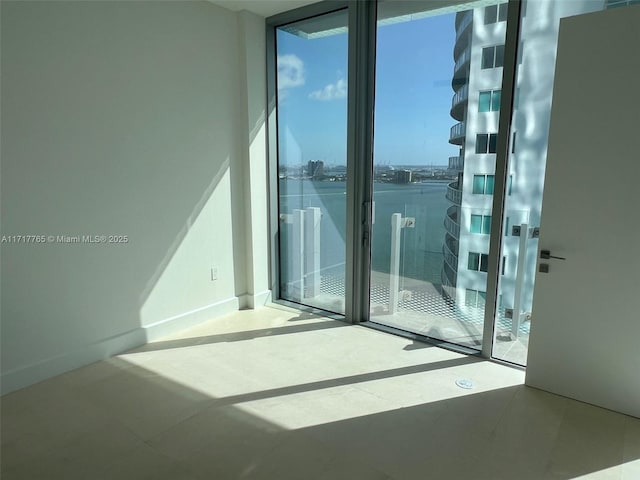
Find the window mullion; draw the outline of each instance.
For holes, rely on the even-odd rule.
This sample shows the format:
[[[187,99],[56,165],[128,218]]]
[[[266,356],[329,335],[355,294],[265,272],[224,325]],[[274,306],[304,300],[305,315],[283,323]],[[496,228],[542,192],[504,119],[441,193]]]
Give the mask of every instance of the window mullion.
[[[368,320],[369,312],[369,281],[371,224],[374,91],[375,85],[375,52],[377,8],[376,2],[354,2],[350,5],[349,16],[349,40],[348,113],[347,125],[349,134],[347,141],[347,219],[346,238],[347,244],[345,290],[345,312],[347,321],[354,323]]]
[[[506,188],[508,173],[508,157],[516,74],[519,33],[519,25],[521,4],[520,0],[509,0],[504,56],[503,76],[501,92],[501,100],[497,144],[490,240],[488,264],[484,327],[481,353],[483,357],[490,358],[492,354],[496,313],[498,305],[498,289],[500,278],[502,239],[503,211],[505,206]]]

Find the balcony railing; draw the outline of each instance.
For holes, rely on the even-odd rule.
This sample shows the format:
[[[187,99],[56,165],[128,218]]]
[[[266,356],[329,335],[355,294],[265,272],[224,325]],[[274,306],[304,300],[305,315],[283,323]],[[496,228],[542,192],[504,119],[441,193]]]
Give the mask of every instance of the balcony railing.
[[[459,238],[460,234],[460,226],[457,222],[457,215],[452,218],[450,215],[451,207],[447,212],[444,221],[444,226],[447,232],[449,232],[455,239]],[[452,208],[457,208],[456,206]]]
[[[454,68],[454,73],[458,71],[465,63],[470,61],[471,51],[470,47],[467,47],[460,55],[456,60]]]
[[[462,190],[458,189],[457,181],[449,184],[448,185],[446,193],[446,198],[453,203],[457,205],[461,205],[462,194]]]
[[[455,287],[457,282],[457,275],[455,271],[445,262],[443,266],[441,278],[443,285],[448,286]],[[447,291],[448,295],[453,298],[453,292]]]
[[[465,122],[460,122],[451,127],[450,132],[450,142],[454,143],[462,141],[464,138],[466,130]]]
[[[463,13],[460,23],[456,25],[456,41],[460,38],[467,28],[473,21],[473,10],[470,10]]]
[[[458,262],[458,258],[454,253],[449,250],[447,245],[445,244],[442,249],[445,261],[451,267],[454,272],[457,271]]]
[[[444,256],[444,260],[450,268],[454,271],[458,269],[458,257],[455,256],[450,254],[443,246],[442,249],[442,253]]]
[[[459,242],[451,236],[447,234],[445,236],[445,243],[447,247],[456,257],[458,256],[459,246]]]
[[[464,157],[462,156],[455,156],[453,157],[449,157],[449,167],[447,167],[451,170],[463,170],[464,166]]]
[[[452,99],[452,109],[462,102],[466,101],[468,98],[468,84],[465,84],[455,93]]]
[[[453,205],[447,208],[446,215],[451,218],[454,222],[459,223],[458,217],[458,213],[459,209],[457,206]]]

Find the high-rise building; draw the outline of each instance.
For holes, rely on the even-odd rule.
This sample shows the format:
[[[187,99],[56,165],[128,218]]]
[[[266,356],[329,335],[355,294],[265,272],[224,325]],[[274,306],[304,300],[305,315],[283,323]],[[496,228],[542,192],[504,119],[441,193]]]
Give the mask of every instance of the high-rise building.
[[[410,170],[404,169],[394,170],[394,182],[398,184],[406,184],[411,183],[412,179],[412,171]]]
[[[319,179],[324,177],[324,161],[309,161],[307,165],[307,175],[313,179]]]
[[[458,122],[451,127],[449,143],[459,146],[459,154],[449,158],[449,169],[458,171],[458,178],[448,186],[446,197],[452,203],[445,215],[444,261],[442,279],[445,293],[458,300],[460,304],[476,306],[483,297],[485,279],[478,272],[486,272],[494,175],[503,64],[507,3],[457,13],[455,21],[456,40],[453,52],[455,63],[452,81],[453,95],[451,111],[452,118]]]
[[[451,127],[449,142],[459,147],[459,154],[449,158],[449,169],[458,172],[458,178],[448,186],[446,195],[451,204],[446,213],[444,221],[446,231],[443,244],[444,260],[441,276],[444,294],[454,299],[462,309],[484,307],[492,211],[501,91],[505,49],[507,2],[457,13],[455,21],[456,39],[453,53],[455,62],[452,80],[453,96],[450,116],[457,122]],[[547,138],[551,108],[551,97],[547,93],[553,90],[556,51],[560,18],[614,7],[628,0],[581,0],[566,2],[536,0],[523,3],[512,121],[509,143],[509,153],[500,284],[498,295],[499,310],[514,309],[522,321],[531,310],[537,250],[534,228],[539,227],[546,160]],[[526,236],[526,241],[520,241],[520,235]],[[522,253],[524,261],[517,261]]]

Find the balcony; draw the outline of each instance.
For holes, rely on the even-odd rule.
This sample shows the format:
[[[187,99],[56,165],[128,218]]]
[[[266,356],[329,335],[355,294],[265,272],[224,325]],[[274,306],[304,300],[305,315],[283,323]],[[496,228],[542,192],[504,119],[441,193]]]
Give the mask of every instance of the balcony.
[[[473,18],[473,10],[468,10],[457,14],[455,27],[456,29],[456,41],[464,34],[466,29],[472,24]]]
[[[458,217],[459,213],[459,210],[457,206],[451,206],[447,209],[446,213],[448,217],[449,217],[457,223],[459,223]]]
[[[445,263],[449,268],[451,271],[456,272],[457,270],[457,257],[447,253],[444,247],[443,248],[443,252]],[[455,279],[455,277],[451,280]]]
[[[468,88],[468,84],[463,82],[462,86],[457,90],[452,98],[452,101],[450,113],[451,117],[459,121],[463,121],[465,117],[465,112],[467,108],[467,102],[469,95]]]
[[[455,170],[462,171],[464,168],[464,157],[462,156],[451,156],[453,157],[449,157],[449,164],[448,166],[449,170]]]
[[[458,220],[457,206],[452,206],[447,210],[447,214],[444,220],[444,226],[447,232],[452,236],[457,239],[460,235],[460,226]]]
[[[457,257],[458,255],[459,248],[459,244],[458,240],[449,235],[445,235],[445,242],[449,250],[455,254]]]
[[[464,66],[470,61],[471,55],[471,51],[470,47],[466,47],[460,55],[456,60],[454,68],[454,75]]]
[[[472,11],[466,10],[464,11],[460,11],[456,12],[454,23],[456,31],[460,29],[460,26],[467,16],[467,13],[472,13]]]
[[[449,143],[460,145],[464,142],[465,135],[466,131],[466,127],[464,122],[460,122],[452,126],[450,130],[450,138]]]
[[[464,12],[460,12],[456,18],[456,34],[454,50],[454,57],[457,58],[461,51],[471,43],[471,34],[473,30],[473,11],[468,11]]]
[[[441,277],[442,282],[443,286],[447,286],[454,287],[456,286],[457,279],[457,275],[455,271],[450,267],[448,263],[444,262]],[[450,299],[454,297],[455,292],[450,292],[446,290],[444,291],[449,295]]]
[[[458,258],[456,254],[455,254],[450,250],[448,244],[447,246],[446,241],[442,249],[445,261],[451,268],[454,272],[457,271],[458,262]]]
[[[462,194],[462,190],[458,189],[458,181],[448,184],[446,194],[446,198],[453,203],[457,205],[461,205]]]
[[[455,93],[452,99],[452,108],[453,108],[460,103],[467,100],[468,98],[468,85],[466,84]]]

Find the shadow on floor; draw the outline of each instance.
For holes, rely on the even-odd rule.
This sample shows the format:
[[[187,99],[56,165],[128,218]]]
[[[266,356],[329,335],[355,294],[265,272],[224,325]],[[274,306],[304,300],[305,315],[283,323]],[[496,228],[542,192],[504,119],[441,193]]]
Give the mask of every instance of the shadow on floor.
[[[2,397],[2,480],[145,479],[392,479],[404,480],[432,478],[461,479],[569,479],[623,464],[625,429],[638,429],[639,420],[522,386],[517,386],[463,395],[403,408],[390,406],[388,402],[371,395],[372,404],[362,405],[350,397],[354,385],[371,380],[392,381],[400,376],[479,361],[468,356],[457,361],[446,361],[306,383],[286,387],[214,398],[186,385],[121,360],[102,362]],[[291,429],[271,419],[274,407],[287,413],[285,417],[306,426]],[[309,403],[292,401],[299,392],[316,392]],[[322,392],[332,386],[332,397]],[[337,397],[335,387],[345,387]],[[638,452],[626,462],[640,457]]]

